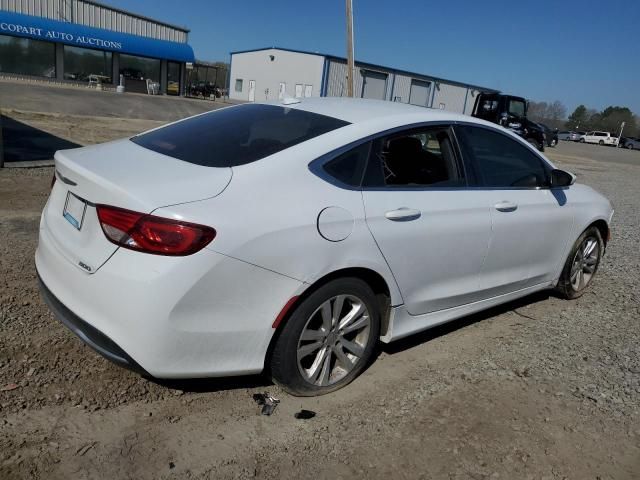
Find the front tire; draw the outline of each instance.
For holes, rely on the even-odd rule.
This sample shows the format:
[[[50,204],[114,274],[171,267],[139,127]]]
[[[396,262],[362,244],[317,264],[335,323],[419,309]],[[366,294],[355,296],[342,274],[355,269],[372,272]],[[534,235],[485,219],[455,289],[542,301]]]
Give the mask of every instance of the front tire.
[[[593,226],[586,229],[576,241],[566,261],[556,289],[560,293],[567,299],[574,299],[582,296],[586,289],[589,285],[597,270],[604,251],[604,243],[599,229]]]
[[[581,143],[585,143],[585,139],[583,138],[582,138],[578,141]]]
[[[540,143],[536,140],[533,138],[527,138],[527,142],[528,142],[538,150],[538,151],[543,152],[544,152],[544,143]]]
[[[296,307],[277,339],[270,360],[272,380],[289,393],[296,396],[314,396],[326,394],[342,388],[356,378],[366,367],[373,355],[380,333],[380,308],[374,293],[367,283],[357,278],[342,278],[327,283],[311,294]]]

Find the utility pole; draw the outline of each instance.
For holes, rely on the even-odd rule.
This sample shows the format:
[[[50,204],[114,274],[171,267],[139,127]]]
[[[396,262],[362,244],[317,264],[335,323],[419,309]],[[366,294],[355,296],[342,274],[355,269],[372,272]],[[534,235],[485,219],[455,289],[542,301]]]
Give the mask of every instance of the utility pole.
[[[621,146],[620,145],[620,140],[622,139],[622,135],[626,122],[623,121],[621,124],[620,130],[617,141],[616,146],[617,147]]]
[[[347,97],[354,97],[354,73],[355,69],[354,62],[354,52],[353,29],[353,13],[352,0],[346,0],[346,15],[347,37]]]

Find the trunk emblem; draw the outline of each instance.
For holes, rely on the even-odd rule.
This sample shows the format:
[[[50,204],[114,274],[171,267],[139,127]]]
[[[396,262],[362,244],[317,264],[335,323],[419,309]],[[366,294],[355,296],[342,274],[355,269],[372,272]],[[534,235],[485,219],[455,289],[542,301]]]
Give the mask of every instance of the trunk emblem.
[[[92,268],[84,263],[85,262],[80,261],[78,264],[79,266],[89,272],[93,271],[92,270]]]

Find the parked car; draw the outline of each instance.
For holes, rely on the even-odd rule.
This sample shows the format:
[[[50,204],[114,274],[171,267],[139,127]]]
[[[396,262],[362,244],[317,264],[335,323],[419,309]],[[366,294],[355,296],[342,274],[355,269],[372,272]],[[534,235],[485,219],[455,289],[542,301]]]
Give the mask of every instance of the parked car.
[[[620,141],[620,145],[622,148],[633,149],[640,149],[640,138],[634,137],[622,137]]]
[[[557,133],[559,141],[560,140],[567,141],[571,140],[571,134],[575,132],[567,131],[560,131]]]
[[[586,132],[580,131],[578,132],[571,132],[570,136],[570,140],[572,141],[579,142],[582,137],[582,136],[586,134]]]
[[[126,79],[143,80],[144,80],[144,75],[142,71],[132,68],[124,68],[120,70],[120,72]]]
[[[618,142],[617,137],[608,132],[598,131],[592,131],[585,134],[581,136],[579,141],[582,143],[587,143],[603,145],[616,146]]]
[[[554,147],[557,145],[559,137],[558,134],[558,129],[552,129],[546,125],[541,123],[538,123],[543,130],[545,134],[546,146],[550,147]]]
[[[254,374],[266,369],[275,381],[294,395],[322,395],[348,384],[368,365],[378,342],[390,342],[431,327],[542,290],[554,288],[569,300],[583,294],[598,269],[609,235],[612,208],[608,200],[588,186],[574,183],[576,176],[559,169],[518,135],[494,124],[458,114],[383,101],[340,98],[308,98],[269,104],[244,104],[201,114],[127,139],[55,153],[55,181],[42,215],[35,261],[43,297],[57,317],[91,347],[118,364],[159,379]]]
[[[213,95],[216,99],[221,97],[221,89],[216,85],[210,82],[200,81],[199,82],[192,84],[190,88],[190,96],[203,96],[204,98],[208,98]]]
[[[480,93],[476,98],[473,111],[472,116],[497,124],[510,129],[533,145],[540,151],[544,151],[545,144],[547,143],[546,135],[543,128],[537,124],[527,119],[527,101],[523,98],[510,95]]]
[[[167,94],[170,95],[179,95],[180,93],[180,86],[179,82],[175,81],[168,81],[167,88]]]

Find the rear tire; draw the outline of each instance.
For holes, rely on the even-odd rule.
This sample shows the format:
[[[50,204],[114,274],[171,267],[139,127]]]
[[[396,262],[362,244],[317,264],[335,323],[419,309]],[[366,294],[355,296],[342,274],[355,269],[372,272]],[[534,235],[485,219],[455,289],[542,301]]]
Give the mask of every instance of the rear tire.
[[[604,243],[599,230],[595,226],[591,226],[581,234],[574,244],[564,265],[556,290],[567,299],[574,299],[583,295],[596,273],[601,259],[604,252]]]
[[[634,148],[632,144],[631,145],[630,143],[626,145],[626,148],[630,150],[632,150]]]
[[[364,280],[349,277],[335,280],[323,285],[301,302],[295,309],[276,340],[270,360],[272,380],[289,393],[296,396],[316,396],[326,394],[342,388],[355,379],[366,367],[372,358],[380,333],[380,308],[373,291]]]
[[[578,141],[581,143],[585,143],[585,139],[583,138],[582,138]]]
[[[601,140],[597,143],[601,146],[605,145],[604,144],[604,141],[602,140]]]

